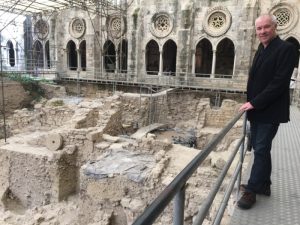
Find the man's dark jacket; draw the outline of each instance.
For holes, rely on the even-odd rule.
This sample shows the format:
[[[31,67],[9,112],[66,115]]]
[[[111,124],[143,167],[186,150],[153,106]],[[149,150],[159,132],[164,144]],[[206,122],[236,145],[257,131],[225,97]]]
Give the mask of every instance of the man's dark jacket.
[[[264,123],[283,123],[289,121],[289,103],[290,105],[289,87],[291,76],[296,63],[296,52],[293,45],[276,37],[268,45],[265,49],[261,43],[253,59],[253,63],[249,73],[247,88],[247,100],[253,105],[254,109],[248,111],[248,117],[249,121],[254,121]]]

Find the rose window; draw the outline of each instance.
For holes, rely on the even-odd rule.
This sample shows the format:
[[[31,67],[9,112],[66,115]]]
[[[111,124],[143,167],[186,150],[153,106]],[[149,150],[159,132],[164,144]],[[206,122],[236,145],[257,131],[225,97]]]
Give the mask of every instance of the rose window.
[[[205,17],[203,21],[203,28],[207,34],[211,36],[216,37],[223,35],[228,31],[231,25],[231,15],[228,9],[224,7],[220,6],[216,6],[218,7],[214,7],[207,10]]]
[[[47,36],[49,31],[48,24],[46,21],[42,20],[38,20],[35,25],[34,27],[34,31],[38,38],[41,39],[45,39]]]
[[[290,32],[295,27],[298,22],[299,15],[298,11],[297,6],[287,3],[281,3],[276,5],[268,12],[276,17],[277,23],[277,33],[280,34],[284,34]]]
[[[125,32],[126,31],[126,27],[125,18],[120,16],[121,15],[113,15],[109,16],[106,22],[106,24],[109,34],[111,38],[116,39],[120,38]]]
[[[80,38],[84,34],[85,30],[86,29],[84,20],[79,18],[74,18],[71,22],[70,24],[69,31],[72,36],[76,38]]]
[[[111,29],[115,31],[121,31],[121,22],[120,18],[116,18],[112,20],[111,25]]]
[[[157,12],[154,16],[153,14],[150,30],[153,35],[159,38],[162,38],[168,36],[171,32],[173,28],[173,22],[169,14],[162,12],[158,13]]]
[[[225,15],[223,13],[219,12],[217,12],[210,16],[210,17],[208,22],[210,26],[216,29],[219,29],[224,26],[225,22]]]
[[[84,27],[83,22],[78,19],[79,20],[75,20],[72,26],[73,30],[77,32],[77,33],[81,33],[83,31]]]
[[[163,32],[168,30],[170,25],[169,18],[163,15],[164,16],[160,16],[155,22],[155,27],[159,30]]]
[[[274,14],[275,18],[276,16],[278,26],[285,26],[289,23],[291,16],[291,14],[289,10],[284,8],[284,9],[277,10]]]

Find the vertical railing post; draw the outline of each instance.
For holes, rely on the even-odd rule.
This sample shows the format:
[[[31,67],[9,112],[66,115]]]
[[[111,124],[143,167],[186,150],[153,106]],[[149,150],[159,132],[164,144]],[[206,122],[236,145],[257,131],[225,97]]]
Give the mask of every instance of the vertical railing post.
[[[177,193],[174,198],[174,203],[173,216],[174,220],[173,224],[176,225],[184,225],[184,214],[185,196],[185,186],[178,192]]]
[[[245,149],[245,139],[247,135],[246,136],[247,132],[247,113],[244,113],[243,128],[243,134],[244,138],[243,142],[240,147],[240,161],[241,165],[243,165],[244,155],[246,150]],[[237,180],[237,187],[239,191],[239,187],[241,183],[242,171],[242,169],[241,169],[238,175]],[[250,141],[249,139],[248,141]]]

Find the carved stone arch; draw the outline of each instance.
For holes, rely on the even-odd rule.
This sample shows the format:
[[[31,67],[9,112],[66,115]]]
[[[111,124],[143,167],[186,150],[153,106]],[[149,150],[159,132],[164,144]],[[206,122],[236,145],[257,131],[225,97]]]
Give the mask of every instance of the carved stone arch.
[[[217,47],[222,40],[226,39],[230,40],[233,44],[234,46],[234,50],[236,50],[237,43],[236,42],[235,38],[229,35],[224,35],[220,37],[218,37],[213,43],[215,44],[213,44],[215,48],[213,49],[217,50]]]
[[[300,37],[297,33],[291,32],[287,33],[289,34],[280,35],[283,40],[286,40],[290,38],[293,38],[300,43]]]
[[[231,26],[232,20],[231,14],[228,9],[222,6],[219,6],[208,9],[208,10],[205,15],[203,23],[203,28],[207,34],[213,37],[217,37],[225,34]]]
[[[206,39],[211,43],[212,46],[213,44],[213,43],[211,39],[209,39],[211,38],[206,35],[204,35],[200,37],[194,41],[193,46],[195,50],[196,48],[196,47],[201,40]]]

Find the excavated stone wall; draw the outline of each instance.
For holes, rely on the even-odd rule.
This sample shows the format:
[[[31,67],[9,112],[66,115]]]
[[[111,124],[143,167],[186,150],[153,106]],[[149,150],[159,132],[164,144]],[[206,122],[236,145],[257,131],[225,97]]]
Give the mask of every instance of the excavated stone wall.
[[[226,99],[219,109],[212,109],[209,99],[193,95],[175,93],[170,90],[154,95],[144,95],[120,92],[100,98],[66,97],[45,100],[35,105],[33,110],[24,109],[16,111],[8,121],[12,134],[8,141],[0,145],[0,180],[0,224],[4,223],[40,224],[78,224],[129,225],[157,195],[187,164],[233,115],[238,107],[239,103]],[[197,211],[199,203],[204,199],[218,172],[225,163],[226,154],[233,149],[238,135],[241,131],[241,122],[239,122],[229,135],[206,160],[188,182],[185,221],[190,224]],[[130,135],[139,128],[154,122],[166,123],[167,127],[187,131],[192,127],[197,137],[197,146],[190,148],[173,143],[167,138],[159,138],[159,134],[148,134],[142,138],[134,139]],[[171,214],[167,213],[154,224],[160,225],[171,224]],[[61,207],[61,213],[56,213],[56,207]],[[210,216],[217,212],[213,207]],[[171,213],[172,209],[170,207],[165,210]],[[216,202],[222,199],[218,196]]]

